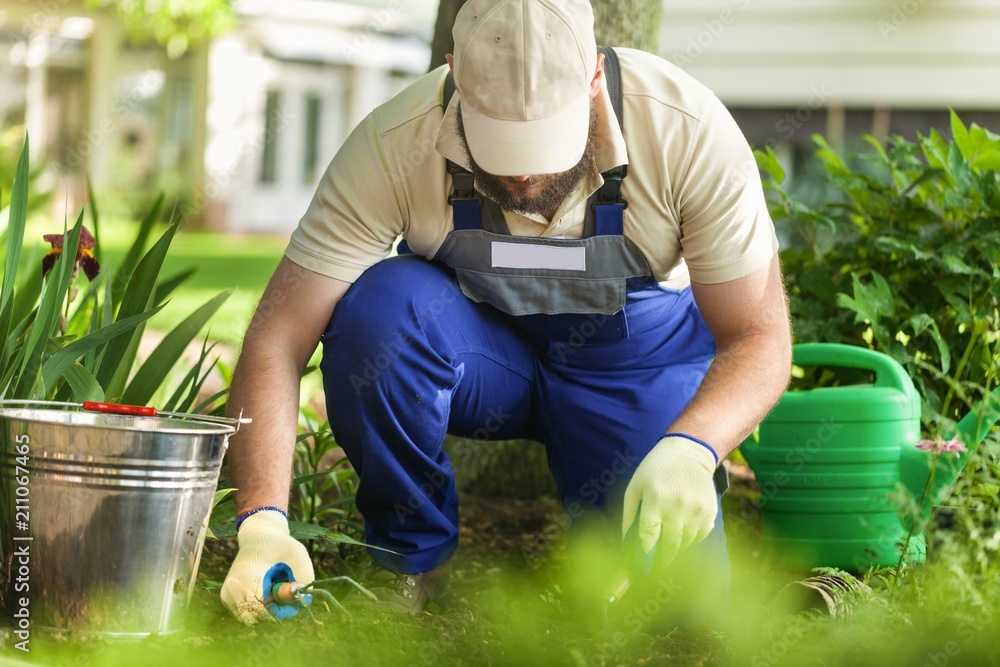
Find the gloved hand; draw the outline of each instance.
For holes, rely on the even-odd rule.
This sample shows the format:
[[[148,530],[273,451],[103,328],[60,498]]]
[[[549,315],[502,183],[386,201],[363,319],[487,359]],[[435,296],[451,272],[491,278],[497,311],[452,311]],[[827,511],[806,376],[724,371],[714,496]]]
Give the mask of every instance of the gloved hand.
[[[640,463],[625,492],[622,532],[624,538],[634,521],[638,520],[638,538],[643,550],[648,554],[658,547],[657,560],[661,565],[669,564],[680,550],[704,539],[713,528],[718,509],[717,496],[713,476],[718,462],[716,454],[706,445],[682,435],[668,434],[661,439]]]
[[[264,604],[265,595],[263,584],[265,573],[277,563],[285,563],[291,570],[295,581],[310,583],[315,579],[313,567],[304,545],[290,536],[287,518],[277,511],[265,510],[256,513],[246,518],[239,528],[238,537],[239,550],[227,575],[221,591],[222,602],[238,620],[251,625],[260,619],[272,619]]]

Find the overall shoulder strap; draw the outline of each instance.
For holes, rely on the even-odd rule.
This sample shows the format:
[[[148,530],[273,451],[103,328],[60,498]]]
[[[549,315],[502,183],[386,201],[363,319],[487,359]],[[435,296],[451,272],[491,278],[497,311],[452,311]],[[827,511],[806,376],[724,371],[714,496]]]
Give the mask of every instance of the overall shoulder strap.
[[[604,46],[599,46],[597,50],[605,55],[605,75],[607,88],[610,96],[619,125],[620,129],[623,130],[623,97],[621,85],[621,73],[620,62],[616,53],[613,48]]]
[[[448,201],[452,206],[455,229],[484,229],[497,233],[510,234],[502,212],[491,200],[481,198],[474,188],[474,177],[472,173],[450,160],[446,160],[446,169],[453,179],[454,191]],[[442,98],[443,110],[447,108],[456,90],[452,74],[449,70],[445,80]]]
[[[621,194],[622,181],[627,176],[627,165],[620,165],[601,173],[605,183],[588,200],[584,224],[584,236],[601,235],[621,235],[623,231],[623,212],[627,205]],[[618,122],[620,130],[624,133],[623,94],[622,90],[620,61],[613,48],[599,45],[598,50],[605,55],[605,82]]]

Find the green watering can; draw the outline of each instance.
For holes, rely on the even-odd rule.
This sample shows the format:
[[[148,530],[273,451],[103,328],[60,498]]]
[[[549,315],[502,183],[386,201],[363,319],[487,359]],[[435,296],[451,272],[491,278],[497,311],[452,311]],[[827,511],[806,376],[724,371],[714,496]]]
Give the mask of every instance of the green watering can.
[[[939,502],[994,423],[1000,418],[1000,387],[957,424],[956,431],[968,450],[956,457],[954,453],[940,454],[935,465],[933,454],[916,448],[920,435],[920,397],[903,367],[888,355],[863,348],[831,343],[797,344],[792,352],[796,366],[848,367],[871,371],[875,376],[874,383],[786,392],[757,430],[757,436],[741,444],[741,451],[755,473],[761,492],[763,546],[782,563],[794,567],[834,567],[857,572],[876,566],[895,566],[899,561],[922,562],[926,551],[922,535],[907,536],[911,525],[901,518],[898,487],[901,483],[922,505],[924,516]]]

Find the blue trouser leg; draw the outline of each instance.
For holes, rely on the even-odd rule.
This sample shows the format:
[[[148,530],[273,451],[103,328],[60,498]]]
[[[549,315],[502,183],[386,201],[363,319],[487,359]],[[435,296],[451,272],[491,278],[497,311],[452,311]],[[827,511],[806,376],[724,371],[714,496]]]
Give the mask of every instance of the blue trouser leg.
[[[624,322],[613,316],[541,321],[537,318],[510,318],[487,306],[474,304],[462,295],[448,270],[413,256],[382,261],[364,273],[340,302],[324,336],[323,373],[332,430],[360,475],[357,503],[366,520],[366,539],[372,544],[399,552],[398,557],[373,549],[372,557],[399,572],[423,572],[445,561],[457,546],[457,498],[448,460],[441,447],[446,432],[498,439],[528,437],[544,442],[563,504],[574,525],[594,517],[611,527],[604,532],[612,542],[620,535],[621,498],[635,468],[697,390],[715,348],[688,291],[676,292],[655,287],[630,293]],[[721,513],[711,536],[691,550],[719,582],[729,575]],[[566,325],[561,334],[553,321]]]
[[[410,573],[427,571],[446,561],[458,546],[458,501],[448,457],[441,449],[446,432],[471,435],[484,432],[497,439],[516,437],[525,430],[531,407],[531,391],[537,361],[525,340],[491,308],[474,304],[463,296],[449,272],[421,258],[411,256],[386,260],[368,269],[342,298],[323,337],[322,369],[331,429],[360,476],[357,504],[366,521],[366,541],[401,555],[371,549],[372,558],[395,570]]]
[[[550,465],[570,521],[581,529],[572,531],[574,542],[589,541],[573,550],[595,549],[594,541],[605,541],[595,547],[609,559],[620,549],[622,497],[635,469],[695,394],[715,352],[715,345],[688,290],[677,291],[651,287],[631,293],[625,311],[628,327],[628,339],[607,339],[603,327],[614,331],[615,322],[587,328],[578,323],[572,333],[539,343],[540,363],[536,407],[541,425],[539,437],[548,445]],[[728,597],[729,565],[721,508],[713,530],[705,540],[689,548],[659,582],[634,587],[644,593],[679,600],[685,597],[701,602],[707,590],[712,601]],[[704,609],[685,614],[678,622],[693,623],[708,620]],[[724,485],[721,472],[717,485],[721,497]],[[654,597],[647,610],[660,604]]]

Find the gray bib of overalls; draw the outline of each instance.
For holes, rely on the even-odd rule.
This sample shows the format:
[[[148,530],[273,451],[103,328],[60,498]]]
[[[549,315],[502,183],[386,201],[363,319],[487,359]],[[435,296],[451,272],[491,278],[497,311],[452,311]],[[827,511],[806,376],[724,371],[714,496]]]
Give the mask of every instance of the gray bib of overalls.
[[[614,315],[622,312],[625,306],[628,279],[653,279],[649,263],[637,246],[622,234],[622,213],[627,204],[621,197],[621,183],[627,172],[623,165],[603,173],[604,185],[588,199],[583,239],[552,239],[511,235],[497,204],[475,193],[472,174],[449,161],[448,168],[455,183],[455,192],[449,200],[453,207],[454,227],[432,259],[452,267],[464,294],[474,302],[484,302],[511,316],[583,314]],[[608,88],[621,126],[622,113],[618,62],[613,50],[602,48],[608,64],[606,71]],[[454,90],[450,76],[446,84],[445,106]]]
[[[449,233],[434,258],[453,268],[463,293],[474,302],[485,302],[510,315],[604,314],[611,315],[621,312],[626,304],[626,279],[650,276],[649,265],[640,250],[624,236],[598,235],[575,240],[517,237],[483,229],[459,229]]]
[[[685,317],[686,309],[676,312],[669,307],[677,294],[659,287],[641,250],[623,234],[623,212],[628,203],[621,197],[621,186],[628,169],[622,165],[603,173],[604,185],[587,200],[583,239],[551,239],[511,235],[498,204],[477,194],[472,173],[449,161],[448,166],[456,188],[449,200],[453,210],[454,230],[449,233],[432,259],[453,268],[462,292],[473,302],[486,303],[511,316],[534,339],[540,339],[558,354],[562,340],[578,336],[583,343],[623,342],[613,348],[630,361],[641,345],[630,340],[627,312],[636,310],[628,295],[642,299],[640,292],[667,303],[666,310],[655,313],[657,325],[642,321],[639,331],[651,326],[670,328],[674,318]],[[607,87],[621,128],[622,110],[619,63],[612,49],[600,47],[606,58]],[[728,474],[722,465],[714,473],[715,488],[720,495],[728,488]],[[445,108],[455,88],[449,75],[445,88]],[[601,345],[610,360],[616,357],[607,345]],[[640,316],[650,308],[639,305]]]

